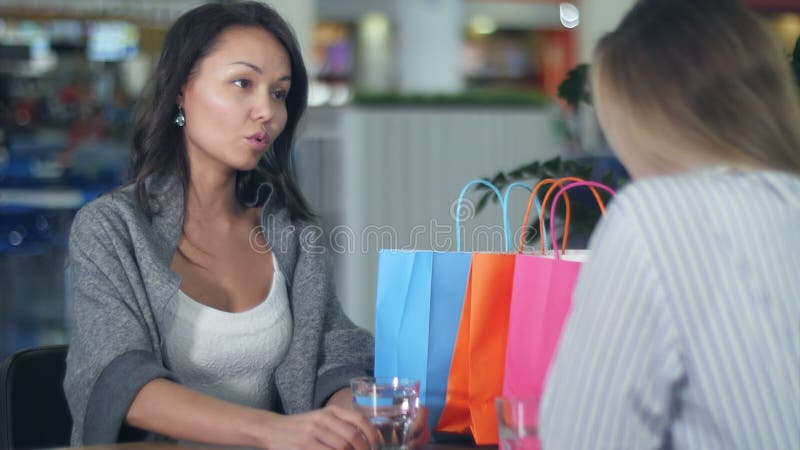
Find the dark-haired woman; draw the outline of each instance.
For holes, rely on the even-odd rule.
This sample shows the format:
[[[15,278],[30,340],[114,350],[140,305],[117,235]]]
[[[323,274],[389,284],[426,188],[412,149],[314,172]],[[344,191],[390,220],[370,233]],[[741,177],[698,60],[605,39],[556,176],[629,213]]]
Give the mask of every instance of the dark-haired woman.
[[[70,254],[72,333],[64,386],[73,417],[73,445],[112,443],[123,437],[174,439],[220,445],[266,448],[374,448],[377,434],[367,421],[353,410],[349,378],[371,374],[373,339],[344,315],[334,293],[312,214],[290,174],[289,163],[293,136],[307,100],[307,76],[296,41],[289,27],[272,9],[258,2],[202,5],[179,18],[168,33],[151,85],[151,101],[143,110],[135,130],[132,152],[132,184],[88,204],[76,215],[70,238]],[[426,440],[427,430],[420,434],[418,444]]]

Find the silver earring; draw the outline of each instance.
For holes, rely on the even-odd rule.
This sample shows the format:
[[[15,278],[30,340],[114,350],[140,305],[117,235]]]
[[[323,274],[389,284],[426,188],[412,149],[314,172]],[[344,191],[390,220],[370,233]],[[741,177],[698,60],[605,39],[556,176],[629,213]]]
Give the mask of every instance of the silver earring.
[[[185,124],[185,117],[183,111],[181,107],[177,108],[179,109],[177,116],[175,117],[174,122],[178,127],[183,127]]]

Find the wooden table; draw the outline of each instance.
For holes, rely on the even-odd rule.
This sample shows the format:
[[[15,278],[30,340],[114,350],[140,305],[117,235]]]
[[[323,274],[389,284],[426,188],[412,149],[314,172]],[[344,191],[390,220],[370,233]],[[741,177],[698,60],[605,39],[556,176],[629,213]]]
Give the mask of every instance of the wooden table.
[[[83,449],[84,450],[202,450],[219,449],[222,447],[197,447],[167,442],[137,442],[135,443],[128,443],[108,445],[81,447],[73,447],[69,450]],[[469,449],[496,450],[498,446],[476,446],[468,444],[439,443],[437,444],[428,444],[424,450],[462,450]]]

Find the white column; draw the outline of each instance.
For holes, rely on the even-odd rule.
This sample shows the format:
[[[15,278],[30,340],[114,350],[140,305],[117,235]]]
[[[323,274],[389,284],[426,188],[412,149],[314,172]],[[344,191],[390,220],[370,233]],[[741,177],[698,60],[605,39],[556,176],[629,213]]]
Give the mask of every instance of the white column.
[[[369,13],[360,18],[358,25],[358,68],[357,81],[360,88],[371,91],[388,91],[392,85],[390,34],[390,21],[383,13]]]
[[[457,92],[463,89],[464,83],[461,65],[461,56],[463,36],[463,7],[462,0],[394,0],[397,10],[398,32],[398,58],[395,70],[399,72],[399,89],[404,92],[432,93]]]
[[[580,12],[580,24],[577,29],[579,33],[579,62],[590,62],[592,58],[592,54],[597,41],[606,33],[616,28],[625,14],[636,2],[636,0],[584,0],[578,4]]]
[[[263,2],[274,8],[293,29],[300,45],[303,58],[308,68],[312,55],[313,35],[317,17],[317,0],[264,0]]]

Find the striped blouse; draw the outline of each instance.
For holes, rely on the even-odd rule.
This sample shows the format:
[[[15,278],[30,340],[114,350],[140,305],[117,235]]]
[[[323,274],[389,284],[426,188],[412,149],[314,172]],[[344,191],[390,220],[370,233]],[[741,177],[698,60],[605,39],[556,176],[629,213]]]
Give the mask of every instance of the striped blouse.
[[[800,449],[800,177],[778,172],[742,172],[717,170],[637,181],[624,189],[614,200],[590,241],[592,256],[582,269],[574,296],[573,306],[548,377],[540,417],[540,435],[545,449]]]

